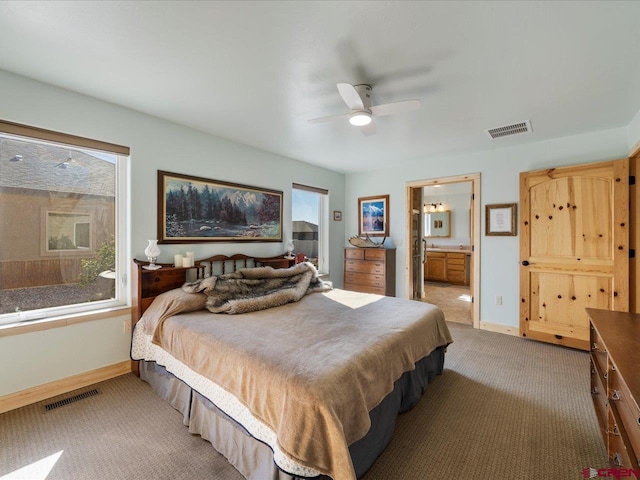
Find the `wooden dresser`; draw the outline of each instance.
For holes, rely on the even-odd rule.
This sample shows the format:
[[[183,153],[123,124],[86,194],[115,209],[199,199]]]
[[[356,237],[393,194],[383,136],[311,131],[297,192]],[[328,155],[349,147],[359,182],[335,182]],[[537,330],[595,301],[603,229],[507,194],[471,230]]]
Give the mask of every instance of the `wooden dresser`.
[[[395,271],[396,249],[370,248],[345,248],[344,253],[344,289],[354,291],[379,294],[389,296],[395,296]]]
[[[640,473],[640,314],[586,308],[590,321],[590,346],[591,392],[601,432],[612,467],[634,469]]]

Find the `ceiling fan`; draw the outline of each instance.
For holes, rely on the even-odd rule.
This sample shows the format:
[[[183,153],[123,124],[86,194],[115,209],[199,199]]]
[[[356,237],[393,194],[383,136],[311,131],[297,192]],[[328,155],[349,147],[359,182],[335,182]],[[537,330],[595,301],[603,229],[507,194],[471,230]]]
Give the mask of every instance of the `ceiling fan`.
[[[338,83],[337,88],[342,98],[351,111],[350,113],[323,117],[309,120],[310,123],[319,123],[345,119],[348,118],[350,123],[355,126],[359,126],[362,133],[368,136],[376,133],[376,128],[372,117],[377,117],[412,111],[421,107],[421,100],[409,100],[371,106],[371,94],[372,86],[365,84],[352,85],[347,83]]]

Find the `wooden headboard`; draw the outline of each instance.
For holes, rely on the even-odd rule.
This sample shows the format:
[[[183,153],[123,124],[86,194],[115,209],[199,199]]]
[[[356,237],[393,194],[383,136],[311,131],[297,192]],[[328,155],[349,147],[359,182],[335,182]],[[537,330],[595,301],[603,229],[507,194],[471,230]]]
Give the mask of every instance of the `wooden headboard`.
[[[142,268],[150,263],[134,259],[132,270],[132,327],[134,326],[151,303],[155,297],[165,292],[182,286],[185,282],[214,275],[234,272],[241,268],[249,268],[261,266],[271,266],[275,268],[288,268],[295,263],[294,259],[287,259],[282,255],[274,257],[253,257],[242,254],[237,254],[230,256],[218,255],[195,261],[194,267],[174,267],[173,264],[157,263],[163,268],[156,270],[147,270]]]

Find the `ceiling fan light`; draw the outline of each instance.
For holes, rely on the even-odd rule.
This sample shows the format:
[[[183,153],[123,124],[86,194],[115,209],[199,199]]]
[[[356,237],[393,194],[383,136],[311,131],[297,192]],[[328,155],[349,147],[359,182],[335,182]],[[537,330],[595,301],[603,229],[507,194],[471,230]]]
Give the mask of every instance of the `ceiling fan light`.
[[[363,126],[367,125],[372,122],[371,115],[367,112],[360,111],[353,113],[350,117],[349,121],[352,125],[357,126]]]

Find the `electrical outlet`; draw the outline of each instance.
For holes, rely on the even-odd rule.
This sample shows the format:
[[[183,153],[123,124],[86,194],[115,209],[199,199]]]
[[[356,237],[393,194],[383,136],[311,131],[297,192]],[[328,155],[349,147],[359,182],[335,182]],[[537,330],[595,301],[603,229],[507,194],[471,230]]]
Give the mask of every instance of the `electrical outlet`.
[[[496,295],[495,300],[495,304],[498,305],[502,305],[502,296],[500,295]]]

